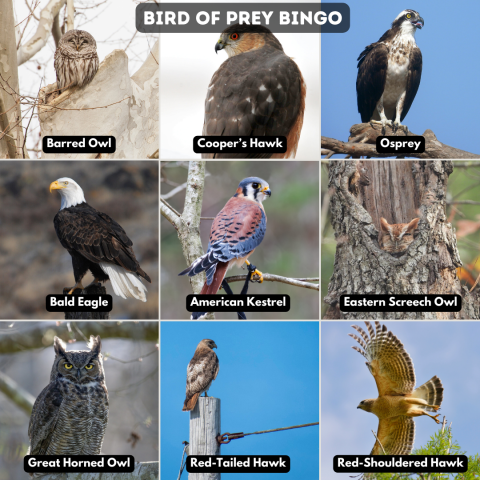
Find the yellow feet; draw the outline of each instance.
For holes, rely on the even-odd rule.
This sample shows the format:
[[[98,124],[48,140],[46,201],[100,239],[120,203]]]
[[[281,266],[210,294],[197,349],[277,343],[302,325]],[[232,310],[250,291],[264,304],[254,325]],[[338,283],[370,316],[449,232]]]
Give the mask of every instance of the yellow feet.
[[[434,416],[427,414],[429,413],[424,413],[427,415],[431,418],[435,420],[434,421],[438,424],[440,424],[440,422],[437,418],[438,416],[439,418],[440,414],[438,414]]]
[[[255,281],[259,283],[263,283],[263,276],[262,272],[257,269],[256,267],[252,266],[252,269],[250,268],[249,267],[249,271],[252,271],[252,276],[250,280]],[[246,259],[245,261],[246,265],[250,267],[251,263]],[[252,278],[255,276],[259,277],[255,279]],[[253,272],[252,270],[254,268]]]
[[[71,288],[68,292],[69,295],[73,293],[76,289],[80,289],[83,290],[84,288],[81,282],[82,281],[80,281],[76,283],[75,286]],[[67,287],[64,291],[68,289]]]

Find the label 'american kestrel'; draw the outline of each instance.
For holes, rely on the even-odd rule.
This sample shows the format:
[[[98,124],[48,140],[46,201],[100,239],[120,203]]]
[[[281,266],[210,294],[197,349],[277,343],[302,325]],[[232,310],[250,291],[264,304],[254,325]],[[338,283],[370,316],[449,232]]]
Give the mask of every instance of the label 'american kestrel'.
[[[233,265],[242,266],[245,261],[249,267],[249,274],[247,278],[246,287],[252,274],[260,275],[260,282],[264,281],[261,274],[247,259],[262,241],[266,231],[267,218],[262,203],[266,197],[271,197],[271,191],[267,182],[257,177],[248,177],[241,181],[234,195],[217,215],[214,220],[211,228],[209,245],[206,254],[194,261],[192,265],[178,275],[187,275],[191,277],[203,271],[206,272],[207,279],[200,294],[216,294],[221,284],[227,293],[233,293],[224,278],[226,273]],[[191,318],[198,319],[204,316],[207,312],[193,312]],[[246,293],[245,286],[242,294]]]

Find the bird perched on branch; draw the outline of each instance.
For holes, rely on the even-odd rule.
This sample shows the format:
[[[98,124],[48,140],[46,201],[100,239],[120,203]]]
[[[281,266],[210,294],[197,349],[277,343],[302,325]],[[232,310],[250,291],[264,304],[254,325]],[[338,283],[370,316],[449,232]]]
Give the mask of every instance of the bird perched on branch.
[[[443,386],[439,378],[435,376],[422,385],[415,389],[416,382],[413,363],[400,340],[388,330],[385,325],[381,326],[379,322],[375,322],[375,331],[369,322],[365,322],[370,334],[370,339],[364,330],[356,325],[351,325],[363,338],[350,334],[363,348],[352,347],[367,359],[366,365],[374,378],[378,389],[378,398],[361,401],[357,408],[373,413],[379,418],[379,422],[376,441],[370,455],[405,455],[410,454],[413,448],[415,429],[414,417],[426,415],[434,419],[436,423],[441,423],[437,420],[438,414],[434,416],[426,412],[438,411],[443,399]]]
[[[248,258],[262,241],[266,231],[267,218],[262,203],[266,197],[271,197],[271,191],[267,182],[257,177],[248,177],[240,182],[235,194],[218,214],[213,221],[207,253],[194,261],[192,265],[179,274],[191,277],[205,271],[207,279],[200,294],[216,294],[221,284],[227,293],[233,293],[224,278],[227,271],[234,265],[241,266],[246,263],[250,269],[242,294],[246,294],[251,276],[256,274],[260,277],[259,282],[263,281],[262,273],[249,263]],[[207,312],[193,312],[191,318],[196,319],[201,318]]]
[[[215,46],[215,51],[225,50],[229,57],[214,74],[209,85],[205,102],[205,114],[203,130],[203,136],[287,136],[287,152],[280,154],[203,154],[202,158],[294,158],[296,153],[302,128],[305,105],[306,86],[297,64],[284,52],[281,44],[268,28],[261,26],[235,24],[224,30]]]
[[[58,190],[61,196],[61,207],[54,219],[55,230],[63,247],[67,249],[72,258],[72,262],[76,284],[67,293],[72,294],[75,289],[83,289],[82,280],[89,269],[94,277],[94,283],[103,282],[110,279],[115,294],[124,298],[130,297],[146,302],[146,288],[140,279],[143,278],[151,283],[151,279],[142,269],[136,258],[132,248],[133,243],[119,224],[108,215],[98,211],[86,202],[83,190],[74,180],[64,177],[51,183],[49,191]]]
[[[186,396],[182,411],[190,411],[194,409],[201,394],[204,392],[207,397],[207,391],[210,387],[212,382],[216,379],[219,371],[219,360],[212,348],[218,348],[214,341],[210,339],[203,339],[197,346],[194,355],[187,368]]]
[[[395,133],[401,127],[407,135],[409,128],[401,123],[410,109],[419,87],[422,70],[422,54],[415,41],[416,30],[424,27],[424,21],[417,11],[408,9],[401,12],[393,22],[391,28],[376,42],[366,47],[358,57],[358,72],[356,85],[358,110],[363,123],[380,124],[382,128],[382,135],[385,135],[386,125],[390,126]]]

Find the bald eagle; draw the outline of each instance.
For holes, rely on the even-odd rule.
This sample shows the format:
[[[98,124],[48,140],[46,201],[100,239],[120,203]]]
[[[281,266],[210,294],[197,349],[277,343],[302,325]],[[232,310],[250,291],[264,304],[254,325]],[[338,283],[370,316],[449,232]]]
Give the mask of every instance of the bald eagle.
[[[141,268],[136,258],[132,248],[133,243],[119,224],[106,214],[98,211],[86,202],[83,190],[74,180],[64,177],[51,183],[49,191],[58,190],[61,196],[61,207],[54,219],[55,231],[63,247],[67,249],[72,258],[74,274],[76,285],[67,293],[71,294],[76,289],[84,289],[81,282],[86,272],[90,270],[95,279],[93,283],[104,282],[110,278],[115,294],[123,298],[134,298],[146,302],[146,288],[142,282],[141,277],[151,283],[151,279]]]

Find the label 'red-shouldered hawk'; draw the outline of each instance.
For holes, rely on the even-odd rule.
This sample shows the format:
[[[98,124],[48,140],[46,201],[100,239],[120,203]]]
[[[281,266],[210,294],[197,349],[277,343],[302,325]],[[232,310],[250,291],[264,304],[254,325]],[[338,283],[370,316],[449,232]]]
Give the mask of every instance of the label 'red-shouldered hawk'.
[[[305,104],[306,86],[301,73],[296,63],[284,53],[282,45],[267,27],[261,26],[235,24],[224,30],[215,46],[215,51],[225,49],[229,57],[214,74],[209,85],[205,102],[204,136],[285,136],[287,140],[287,152],[280,154],[228,154],[224,153],[202,154],[202,158],[294,158],[302,129]]]
[[[179,274],[191,277],[205,271],[207,279],[200,294],[216,294],[222,284],[227,292],[228,286],[224,280],[227,270],[236,265],[241,267],[244,262],[249,265],[248,258],[262,241],[266,231],[267,218],[262,203],[266,197],[271,196],[271,191],[267,182],[257,177],[248,177],[240,182],[235,194],[226,204],[214,219],[211,229],[207,253],[195,260],[192,265]],[[208,312],[193,312],[191,318],[196,320],[202,317]],[[262,273],[254,268],[249,272],[258,274],[263,282]]]
[[[412,417],[426,415],[434,419],[436,423],[441,423],[437,420],[438,414],[434,416],[427,413],[439,410],[443,397],[443,386],[439,378],[435,376],[422,385],[415,389],[416,382],[413,363],[400,340],[388,330],[385,325],[381,326],[379,322],[375,322],[375,331],[369,322],[365,322],[370,334],[370,338],[364,330],[356,325],[351,326],[360,333],[362,339],[353,334],[348,334],[362,346],[364,351],[355,346],[351,348],[362,354],[367,360],[366,364],[377,385],[378,391],[378,398],[361,401],[357,408],[373,413],[379,418],[377,438],[370,455],[405,455],[410,454],[413,448],[415,432],[415,424]]]

